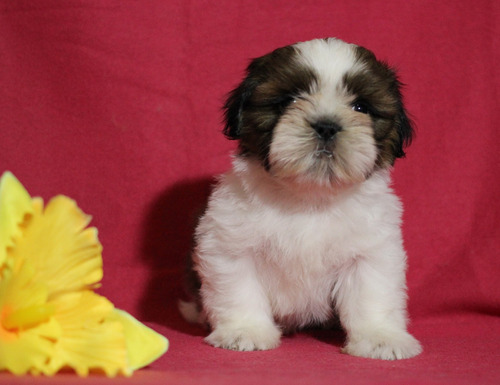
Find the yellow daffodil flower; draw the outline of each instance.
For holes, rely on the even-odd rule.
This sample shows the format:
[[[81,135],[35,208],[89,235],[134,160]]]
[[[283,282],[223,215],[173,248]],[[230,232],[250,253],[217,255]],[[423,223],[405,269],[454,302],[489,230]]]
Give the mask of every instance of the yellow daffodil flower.
[[[144,325],[127,313],[114,307],[111,302],[93,291],[102,279],[102,247],[97,237],[97,229],[88,226],[91,218],[83,213],[74,201],[64,196],[54,197],[45,207],[41,198],[32,198],[11,172],[5,172],[0,180],[0,370],[7,370],[18,375],[26,373],[52,375],[64,368],[72,368],[79,376],[86,376],[92,371],[100,371],[111,377],[120,374],[128,376],[135,370],[147,365],[163,354],[168,348],[168,340]]]

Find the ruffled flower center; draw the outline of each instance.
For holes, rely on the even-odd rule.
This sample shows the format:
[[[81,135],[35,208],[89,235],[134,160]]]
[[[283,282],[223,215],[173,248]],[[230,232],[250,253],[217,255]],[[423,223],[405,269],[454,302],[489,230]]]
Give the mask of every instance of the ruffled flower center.
[[[1,322],[3,328],[9,331],[22,331],[36,326],[49,320],[49,318],[55,314],[55,306],[51,304],[42,304],[40,305],[35,305],[20,309],[6,314],[2,319]]]

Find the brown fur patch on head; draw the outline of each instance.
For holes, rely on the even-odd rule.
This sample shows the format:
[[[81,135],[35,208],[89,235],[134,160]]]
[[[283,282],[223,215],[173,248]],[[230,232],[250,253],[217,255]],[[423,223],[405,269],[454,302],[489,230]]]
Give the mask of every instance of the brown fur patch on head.
[[[230,94],[224,106],[226,124],[224,132],[229,139],[239,139],[240,154],[250,156],[256,156],[266,164],[274,127],[289,104],[293,102],[294,98],[302,92],[307,92],[316,80],[313,72],[296,61],[297,50],[292,46],[279,48],[267,55],[253,60],[248,67],[246,76],[242,83],[234,90]]]
[[[356,47],[357,60],[364,65],[363,71],[349,72],[344,77],[344,83],[348,91],[356,96],[357,100],[366,104],[373,121],[374,135],[379,153],[376,166],[383,168],[393,164],[396,158],[405,156],[404,147],[410,143],[413,135],[413,129],[403,104],[401,92],[401,84],[394,70],[385,63],[376,59],[375,55],[370,51],[362,47]]]

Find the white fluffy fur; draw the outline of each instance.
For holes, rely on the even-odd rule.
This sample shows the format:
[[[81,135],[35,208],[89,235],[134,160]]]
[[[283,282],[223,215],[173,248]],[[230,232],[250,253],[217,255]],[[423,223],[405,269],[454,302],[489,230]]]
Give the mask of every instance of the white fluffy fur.
[[[337,314],[347,334],[347,342],[343,351],[352,355],[384,359],[395,359],[412,357],[421,351],[419,343],[407,333],[405,270],[406,258],[400,230],[401,204],[390,188],[389,169],[375,169],[376,148],[368,116],[351,110],[352,97],[338,87],[343,74],[355,65],[352,46],[331,39],[328,46],[324,41],[297,44],[306,64],[314,67],[321,77],[318,87],[307,95],[301,95],[276,126],[269,154],[269,170],[265,170],[261,162],[250,157],[238,156],[234,158],[232,171],[222,176],[211,196],[208,207],[197,228],[194,264],[202,282],[201,293],[203,309],[212,330],[206,341],[214,346],[237,350],[264,350],[278,346],[282,332],[309,325],[327,323]],[[334,159],[317,147],[319,143],[311,129],[304,124],[304,117],[313,119],[327,115],[340,121],[344,129],[337,134]],[[192,320],[200,320],[192,306],[183,304],[183,312]],[[331,62],[338,63],[332,71]]]
[[[401,205],[388,186],[389,178],[388,171],[378,171],[365,182],[333,195],[327,191],[311,205],[308,191],[291,191],[270,176],[258,165],[251,161],[236,158],[233,171],[223,176],[211,198],[208,211],[201,221],[197,231],[198,245],[195,256],[202,282],[203,307],[213,330],[206,341],[215,346],[238,350],[270,349],[278,346],[282,327],[294,328],[316,323],[324,323],[331,319],[333,308],[337,311],[348,338],[344,351],[352,355],[386,359],[407,358],[420,353],[420,345],[406,332],[405,257],[399,228],[401,211]]]

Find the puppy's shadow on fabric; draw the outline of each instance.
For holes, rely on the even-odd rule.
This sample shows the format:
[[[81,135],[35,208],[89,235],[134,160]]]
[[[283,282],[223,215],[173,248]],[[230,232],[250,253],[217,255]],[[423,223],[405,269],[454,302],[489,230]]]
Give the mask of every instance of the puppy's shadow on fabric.
[[[339,323],[326,327],[317,327],[307,328],[301,331],[303,333],[322,343],[334,346],[340,348],[345,344],[346,335]]]
[[[144,290],[139,308],[140,315],[142,320],[156,323],[192,335],[204,335],[205,331],[199,325],[191,325],[182,318],[178,309],[178,299],[187,299],[183,289],[183,280],[187,257],[191,250],[193,233],[199,217],[203,212],[214,180],[208,177],[207,178],[177,182],[162,193],[150,205],[144,219],[140,255],[143,262],[149,268],[146,286]]]

